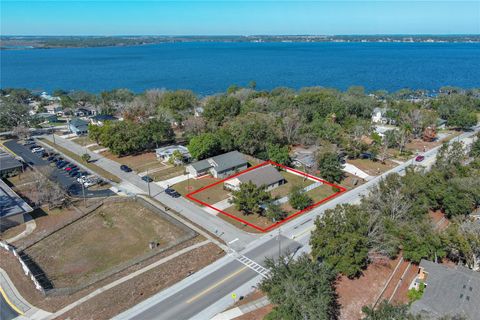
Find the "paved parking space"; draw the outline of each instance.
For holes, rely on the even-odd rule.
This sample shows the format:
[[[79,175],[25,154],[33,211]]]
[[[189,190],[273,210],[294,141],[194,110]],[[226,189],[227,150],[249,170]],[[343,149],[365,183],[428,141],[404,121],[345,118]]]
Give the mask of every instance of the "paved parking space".
[[[83,193],[81,184],[77,182],[75,178],[69,176],[65,170],[53,167],[53,174],[49,178],[59,183],[59,185],[71,195],[78,197],[83,197]],[[50,166],[50,163],[39,156],[31,152],[29,148],[20,144],[15,140],[11,140],[4,143],[6,147],[17,155],[23,158],[25,162],[32,166]],[[105,197],[114,195],[114,192],[108,189],[104,190],[91,190],[85,189],[85,197]],[[79,164],[74,163],[83,169],[90,171]]]

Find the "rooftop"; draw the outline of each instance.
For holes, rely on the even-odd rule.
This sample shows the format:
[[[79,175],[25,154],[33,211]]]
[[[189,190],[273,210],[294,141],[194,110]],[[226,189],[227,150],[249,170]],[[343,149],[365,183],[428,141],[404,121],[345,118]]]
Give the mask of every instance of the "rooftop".
[[[21,198],[2,180],[0,178],[0,216],[1,218],[10,216],[22,213],[28,213],[34,210]]]
[[[13,157],[8,153],[0,149],[0,172],[5,171],[3,170],[8,170],[16,168],[20,168],[22,167],[22,163]]]
[[[284,180],[283,176],[279,173],[277,169],[271,165],[265,165],[247,172],[236,177],[239,181],[243,183],[247,182],[251,182],[259,187],[263,185],[268,186],[276,183],[280,181]]]
[[[70,120],[70,124],[76,127],[84,126],[88,126],[88,122],[84,120],[78,118],[74,118]]]
[[[447,315],[462,315],[470,319],[477,319],[480,314],[480,273],[461,266],[458,266],[454,268],[439,264],[430,261],[422,260],[420,266],[428,274],[425,282],[426,287],[422,298],[412,304],[411,311],[415,314],[427,316],[427,319],[437,319]]]
[[[240,152],[236,151],[232,151],[227,153],[210,158],[198,161],[191,164],[192,167],[197,171],[201,171],[213,167],[217,172],[221,172],[228,169],[248,164],[245,158]]]

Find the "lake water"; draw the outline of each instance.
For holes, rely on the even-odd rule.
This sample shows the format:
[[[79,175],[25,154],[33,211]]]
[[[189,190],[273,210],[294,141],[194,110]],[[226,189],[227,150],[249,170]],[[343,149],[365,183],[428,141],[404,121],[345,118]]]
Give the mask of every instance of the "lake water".
[[[449,85],[468,88],[480,87],[480,44],[453,43],[220,43],[170,43],[147,46],[22,50],[1,50],[1,87],[24,87],[35,90],[50,91],[59,88],[69,90],[75,89],[96,92],[118,88],[127,88],[139,92],[149,88],[190,89],[200,94],[210,94],[223,91],[232,84],[246,85],[252,80],[256,81],[258,89],[270,89],[280,86],[296,88],[311,86],[333,87],[343,90],[353,85],[362,85],[368,90],[384,89],[392,91],[404,88],[435,90],[442,86]]]

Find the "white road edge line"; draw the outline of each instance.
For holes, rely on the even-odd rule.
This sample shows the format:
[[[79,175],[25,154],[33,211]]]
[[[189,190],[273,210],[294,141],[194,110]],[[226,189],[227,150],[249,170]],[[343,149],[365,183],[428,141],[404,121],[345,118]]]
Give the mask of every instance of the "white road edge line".
[[[232,244],[239,240],[239,238],[235,238],[235,239],[229,242],[228,243],[228,244]]]

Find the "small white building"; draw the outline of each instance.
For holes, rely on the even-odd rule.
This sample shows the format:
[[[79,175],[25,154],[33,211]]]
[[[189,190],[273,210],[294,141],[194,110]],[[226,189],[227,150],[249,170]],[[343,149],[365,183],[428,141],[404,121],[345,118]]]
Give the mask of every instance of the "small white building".
[[[180,164],[186,162],[190,162],[188,161],[192,158],[188,150],[185,146],[177,145],[170,145],[172,146],[161,147],[163,148],[158,148],[155,150],[157,158],[163,161],[169,161],[175,152],[179,152],[182,156],[183,157],[181,161],[176,160],[176,164]]]

